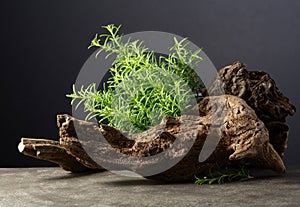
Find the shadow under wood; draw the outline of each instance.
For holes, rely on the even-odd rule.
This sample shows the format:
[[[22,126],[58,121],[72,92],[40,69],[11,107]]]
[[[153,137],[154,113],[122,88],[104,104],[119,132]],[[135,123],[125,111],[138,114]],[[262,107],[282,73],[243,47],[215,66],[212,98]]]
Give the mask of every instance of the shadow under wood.
[[[68,173],[62,176],[59,176],[47,178],[43,178],[43,180],[49,180],[47,181],[56,180],[64,180],[77,178],[84,177],[94,174],[106,172],[106,170],[89,170],[89,171],[77,173]]]
[[[128,179],[126,180],[121,180],[109,181],[101,182],[101,185],[116,186],[143,186],[160,185],[164,185],[167,183],[163,182],[157,181],[145,179]]]
[[[144,178],[145,179],[134,179],[118,180],[101,182],[101,184],[112,186],[142,186],[159,185],[180,185],[193,184],[193,181],[184,181],[180,182],[180,181],[175,182],[159,180],[152,180]]]

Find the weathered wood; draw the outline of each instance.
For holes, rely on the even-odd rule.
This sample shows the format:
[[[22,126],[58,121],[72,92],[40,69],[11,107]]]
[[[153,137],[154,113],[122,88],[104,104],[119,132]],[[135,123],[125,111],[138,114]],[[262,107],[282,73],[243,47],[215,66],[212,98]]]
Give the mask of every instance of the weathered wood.
[[[219,165],[236,164],[249,164],[256,167],[271,169],[281,174],[286,170],[282,158],[287,145],[288,126],[284,123],[286,116],[295,114],[295,108],[286,97],[281,94],[276,85],[269,75],[263,72],[249,72],[245,69],[245,65],[237,62],[220,70],[220,77],[215,81],[222,81],[209,87],[206,95],[213,94],[219,96],[208,96],[199,102],[195,110],[199,110],[200,117],[193,115],[183,115],[179,117],[165,117],[160,124],[146,131],[137,134],[131,135],[106,125],[99,126],[95,123],[79,120],[66,114],[57,116],[57,122],[59,129],[60,142],[49,140],[25,139],[23,138],[19,146],[19,151],[26,155],[58,163],[63,169],[74,172],[87,170],[104,169],[97,162],[97,156],[102,158],[101,165],[108,165],[117,171],[124,164],[133,171],[140,172],[146,168],[150,168],[157,163],[150,161],[141,161],[138,167],[125,162],[121,157],[111,157],[112,151],[102,142],[104,138],[116,152],[138,158],[147,157],[159,154],[173,147],[174,142],[179,139],[182,144],[179,152],[165,154],[161,159],[175,159],[183,157],[177,164],[165,171],[147,177],[151,179],[170,181],[184,181],[194,179],[195,175],[207,175],[208,170],[215,167],[217,162]],[[203,162],[199,162],[199,156],[206,141],[217,139],[217,134],[222,136],[212,154]],[[193,137],[197,137],[191,149],[183,143],[193,142]],[[224,88],[226,95],[218,94],[221,84]]]
[[[62,115],[57,115],[57,125],[59,128],[59,134],[60,136],[59,143],[67,152],[67,153],[76,158],[77,162],[81,163],[81,164],[90,169],[96,170],[99,169],[103,169],[102,167],[98,165],[95,161],[93,161],[83,148],[78,139],[76,134],[76,130],[74,127],[73,122],[69,122],[69,117]],[[84,129],[88,131],[89,128],[88,127]]]
[[[270,134],[270,142],[282,158],[287,147],[287,142],[289,127],[285,122],[285,120],[288,115],[292,115],[296,112],[296,108],[290,101],[290,100],[281,93],[274,80],[266,72],[260,71],[248,71],[245,64],[236,61],[234,64],[226,66],[218,72],[218,78],[212,83],[207,92],[206,95],[213,94],[215,95],[223,93],[236,96],[244,99],[251,108],[253,108],[257,115],[265,124]]]
[[[60,145],[67,147],[66,150],[79,161],[87,166],[85,162],[91,158],[82,149],[79,137],[88,137],[93,141],[103,135],[114,148],[120,152],[136,157],[144,157],[157,154],[170,147],[179,134],[183,142],[192,138],[190,132],[197,130],[197,137],[193,146],[180,162],[166,171],[147,178],[171,181],[183,181],[193,179],[195,174],[205,174],[212,167],[217,164],[228,164],[229,162],[240,163],[248,162],[255,166],[271,169],[282,174],[286,170],[281,159],[269,142],[269,135],[267,130],[262,121],[258,119],[253,109],[248,106],[245,101],[235,96],[225,95],[226,96],[207,97],[199,103],[201,118],[193,115],[184,115],[178,118],[166,117],[162,123],[142,133],[126,136],[115,128],[104,125],[100,127],[94,123],[78,120],[68,115],[58,115],[58,119],[60,134]],[[221,139],[214,152],[205,162],[199,163],[198,158],[207,135],[211,133],[217,134],[220,129],[224,129]],[[220,114],[226,111],[226,115],[223,121],[213,128],[212,113]],[[109,154],[106,161],[111,166],[119,166],[122,160],[115,159],[109,159]],[[93,152],[89,150],[89,154],[104,151],[103,155],[105,156],[107,148],[96,148],[96,145],[92,144],[95,148]],[[180,157],[183,154],[169,154],[164,159]],[[139,167],[144,168],[151,167],[152,163],[143,162]],[[182,153],[186,152],[185,145],[182,145]],[[81,133],[78,137],[75,131]],[[212,107],[217,111],[211,111]]]
[[[67,153],[66,149],[62,146],[60,145],[58,141],[44,139],[28,138],[22,138],[21,141],[18,146],[18,150],[25,155],[30,156],[35,158],[52,162],[57,164],[62,168],[65,170],[75,172],[81,172],[86,171],[91,169],[83,165],[79,162],[75,159],[77,158]]]

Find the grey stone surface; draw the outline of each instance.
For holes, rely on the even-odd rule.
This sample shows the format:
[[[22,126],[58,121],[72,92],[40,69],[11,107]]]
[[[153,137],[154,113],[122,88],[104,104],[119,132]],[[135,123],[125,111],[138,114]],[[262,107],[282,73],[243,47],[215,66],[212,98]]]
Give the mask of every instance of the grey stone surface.
[[[292,167],[288,169],[286,174],[282,176],[263,177],[244,182],[229,183],[221,185],[196,185],[192,183],[186,184],[165,184],[140,178],[125,177],[108,172],[77,174],[72,174],[64,171],[59,168],[4,168],[0,169],[0,206],[6,207],[13,206],[96,206],[115,206],[119,207],[136,206],[140,207],[143,206],[216,206],[300,206],[300,167]]]

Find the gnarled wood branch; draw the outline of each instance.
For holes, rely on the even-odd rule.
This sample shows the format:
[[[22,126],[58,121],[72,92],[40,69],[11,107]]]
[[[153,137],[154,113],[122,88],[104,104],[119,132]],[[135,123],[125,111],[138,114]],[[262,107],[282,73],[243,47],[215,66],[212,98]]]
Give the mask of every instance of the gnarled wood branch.
[[[174,141],[180,133],[180,138],[187,139],[191,138],[190,132],[196,130],[196,140],[192,147],[184,157],[177,164],[166,171],[147,178],[171,181],[181,181],[193,179],[195,174],[204,174],[217,163],[224,164],[231,162],[240,163],[250,162],[255,166],[271,169],[282,174],[286,170],[281,159],[269,142],[269,135],[267,130],[263,123],[257,117],[253,109],[248,106],[245,101],[235,96],[225,95],[226,96],[207,97],[200,102],[199,106],[202,116],[186,115],[176,118],[170,117],[166,117],[162,123],[142,133],[126,136],[126,133],[121,132],[115,128],[104,125],[100,127],[94,123],[78,120],[68,115],[58,115],[58,123],[60,134],[60,139],[59,146],[63,147],[69,154],[76,158],[76,161],[91,169],[101,168],[85,151],[82,147],[82,144],[78,137],[83,137],[92,142],[90,146],[95,146],[95,149],[89,151],[90,155],[104,151],[103,155],[105,155],[107,149],[103,147],[98,148],[93,144],[102,134],[117,151],[135,157],[144,157],[154,155],[160,153],[164,150],[171,147]],[[199,155],[206,139],[210,133],[217,134],[220,129],[224,129],[219,143],[214,151],[205,162],[199,162]],[[213,113],[219,114],[224,112],[226,110],[226,116],[215,128],[212,119]],[[169,158],[180,157],[187,150],[183,144],[179,154],[168,154],[165,159]],[[112,166],[118,166],[123,160],[111,159],[107,156],[106,162]],[[140,167],[144,168],[151,167],[152,163],[140,163]],[[212,107],[217,111],[211,111]],[[78,136],[77,131],[81,134]]]
[[[43,139],[26,138],[22,138],[21,141],[18,146],[18,150],[25,155],[33,157],[38,159],[45,160],[58,164],[60,167],[67,171],[77,172],[81,172],[86,171],[91,169],[83,165],[79,162],[77,161],[76,157],[70,155],[64,147],[60,145],[58,141]]]
[[[263,72],[247,71],[244,64],[238,62],[219,70],[220,78],[215,80],[220,82],[212,85],[208,90],[206,95],[211,94],[218,95],[220,83],[224,88],[225,93],[231,95],[208,96],[199,102],[197,108],[201,116],[189,115],[183,115],[179,117],[165,117],[162,123],[144,132],[132,135],[128,135],[127,133],[106,125],[98,126],[98,124],[76,119],[68,115],[57,115],[57,122],[59,129],[59,141],[22,138],[19,147],[19,151],[26,155],[54,162],[60,165],[63,169],[74,172],[103,169],[103,165],[107,165],[118,170],[124,161],[121,157],[112,159],[111,155],[112,151],[100,140],[104,138],[115,151],[135,158],[148,157],[162,153],[173,146],[176,140],[180,139],[182,143],[193,141],[192,137],[195,136],[195,141],[191,148],[184,144],[180,146],[182,150],[175,153],[167,153],[162,159],[174,159],[184,157],[176,164],[166,171],[146,177],[153,179],[171,181],[182,181],[194,179],[194,175],[207,174],[209,169],[214,167],[218,164],[242,164],[247,163],[257,167],[271,169],[282,174],[286,168],[281,160],[287,144],[288,127],[285,123],[286,116],[295,114],[295,108],[286,97],[281,94],[276,85],[269,75]],[[199,163],[199,156],[205,143],[218,139],[218,145],[205,161]],[[151,168],[155,163],[148,161],[141,161],[138,167],[126,162],[127,167],[136,172],[145,168]],[[100,155],[103,162],[96,162]]]
[[[225,92],[225,94],[233,95],[244,99],[251,108],[253,108],[257,115],[265,124],[270,134],[270,142],[282,158],[287,147],[287,142],[289,127],[285,122],[286,117],[289,115],[293,115],[296,111],[295,106],[291,104],[290,100],[281,93],[274,80],[270,76],[270,75],[262,71],[247,71],[245,63],[235,62],[234,64],[226,66],[218,72],[218,78],[212,83],[207,92],[206,95],[213,94],[215,95],[219,93]]]

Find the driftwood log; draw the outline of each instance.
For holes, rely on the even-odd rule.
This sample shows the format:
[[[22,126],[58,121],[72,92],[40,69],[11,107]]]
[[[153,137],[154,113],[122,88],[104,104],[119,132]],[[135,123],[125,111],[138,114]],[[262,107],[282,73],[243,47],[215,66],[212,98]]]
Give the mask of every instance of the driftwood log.
[[[243,64],[235,63],[222,69],[219,71],[220,78],[215,81],[222,81],[226,95],[207,96],[197,104],[200,116],[190,115],[184,115],[180,117],[165,117],[162,123],[142,133],[131,135],[109,126],[105,125],[98,126],[97,124],[76,119],[68,115],[57,115],[57,121],[59,132],[59,141],[40,139],[22,138],[18,148],[20,152],[26,155],[53,162],[59,164],[63,169],[74,172],[79,172],[89,170],[102,170],[104,166],[100,166],[95,158],[101,156],[106,163],[102,163],[118,170],[123,160],[119,159],[110,159],[111,152],[104,144],[99,144],[103,138],[118,152],[135,158],[148,157],[159,154],[172,147],[176,139],[180,138],[183,143],[191,141],[191,137],[196,136],[195,141],[191,148],[181,145],[182,149],[176,153],[166,153],[164,159],[175,159],[184,156],[177,164],[165,171],[154,175],[147,176],[147,178],[168,181],[184,181],[193,180],[195,175],[206,175],[209,169],[214,168],[217,164],[250,164],[256,167],[271,169],[281,174],[286,170],[282,159],[287,143],[288,126],[284,123],[286,116],[295,113],[295,107],[279,91],[273,80],[264,72],[248,72]],[[203,162],[199,162],[199,155],[208,136],[221,133],[221,138],[212,154]],[[156,164],[149,161],[140,162],[138,167],[126,163],[129,168],[138,173]],[[225,116],[216,123],[211,121],[213,114],[223,114],[226,112]],[[207,95],[214,93],[219,89],[212,85],[207,91]],[[92,146],[92,150],[82,146]]]
[[[292,115],[296,112],[296,108],[291,103],[288,98],[281,93],[275,82],[270,76],[270,75],[262,71],[247,71],[245,63],[235,62],[234,64],[224,67],[218,72],[219,76],[209,89],[206,95],[213,94],[217,94],[220,86],[224,90],[225,94],[233,95],[244,99],[250,107],[254,109],[259,119],[263,121],[269,131],[270,137],[270,142],[282,158],[287,147],[287,142],[289,127],[285,122],[288,115]]]

